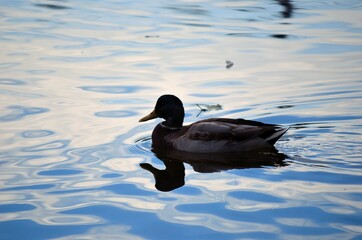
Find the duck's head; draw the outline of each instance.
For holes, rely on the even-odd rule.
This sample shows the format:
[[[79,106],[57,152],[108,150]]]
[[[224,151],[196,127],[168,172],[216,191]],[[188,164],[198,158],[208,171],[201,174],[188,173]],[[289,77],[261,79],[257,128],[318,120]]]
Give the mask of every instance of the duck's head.
[[[166,121],[162,123],[167,127],[174,128],[181,128],[183,123],[184,117],[184,110],[182,102],[179,98],[173,95],[162,95],[157,101],[156,105],[154,109],[151,113],[144,117],[139,120],[141,122],[147,121],[158,117],[166,120]]]

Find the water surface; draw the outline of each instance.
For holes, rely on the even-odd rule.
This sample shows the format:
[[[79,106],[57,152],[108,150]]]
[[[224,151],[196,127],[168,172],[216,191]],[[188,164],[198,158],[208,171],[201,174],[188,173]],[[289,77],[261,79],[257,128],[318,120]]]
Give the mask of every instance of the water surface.
[[[361,239],[362,205],[362,120],[362,39],[361,2],[352,0],[316,1],[161,1],[71,1],[18,0],[0,2],[0,72],[0,239],[285,239]],[[212,117],[246,118],[293,127],[275,146],[286,158],[287,166],[239,169],[208,173],[201,173],[186,163],[184,185],[167,192],[157,191],[153,175],[139,166],[145,162],[163,170],[165,166],[151,151],[150,134],[158,121],[138,123],[139,119],[151,111],[157,98],[164,93],[173,93],[182,99],[186,110],[186,123]],[[199,106],[221,106],[200,112]]]

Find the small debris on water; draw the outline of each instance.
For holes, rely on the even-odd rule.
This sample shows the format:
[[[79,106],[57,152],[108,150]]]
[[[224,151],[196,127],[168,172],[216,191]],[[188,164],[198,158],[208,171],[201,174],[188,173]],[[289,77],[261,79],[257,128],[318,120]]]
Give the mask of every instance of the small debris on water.
[[[159,38],[159,35],[145,35],[147,36],[143,36],[146,38]]]
[[[200,112],[213,111],[222,110],[222,106],[219,104],[212,105],[202,104],[196,104],[197,107],[199,107],[200,111],[197,116],[197,117],[202,113]]]
[[[226,67],[227,69],[231,68],[234,64],[234,63],[228,60],[226,60]]]

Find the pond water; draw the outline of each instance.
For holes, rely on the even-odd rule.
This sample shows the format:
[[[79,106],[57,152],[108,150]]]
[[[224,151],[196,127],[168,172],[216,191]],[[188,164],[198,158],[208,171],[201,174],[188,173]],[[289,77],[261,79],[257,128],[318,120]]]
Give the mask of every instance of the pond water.
[[[362,4],[360,0],[289,1],[285,0],[214,1],[210,0],[159,1],[133,1],[0,0],[0,35],[0,93],[0,239],[306,239],[362,239],[362,229]],[[160,120],[138,123],[139,119],[151,111],[158,97],[166,93],[175,94],[183,100],[186,111],[185,124],[212,117],[245,118],[292,127],[275,146],[284,155],[287,166],[238,169],[204,173],[188,164],[184,164],[185,184],[168,192],[158,191],[152,174],[139,166],[146,162],[161,170],[166,166],[151,151],[151,131]]]

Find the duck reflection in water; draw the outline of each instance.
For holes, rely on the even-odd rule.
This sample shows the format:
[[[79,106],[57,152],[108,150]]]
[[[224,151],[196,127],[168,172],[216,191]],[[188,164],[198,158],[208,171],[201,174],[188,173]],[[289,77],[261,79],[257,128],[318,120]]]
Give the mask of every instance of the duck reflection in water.
[[[154,154],[165,164],[165,170],[158,169],[148,163],[141,163],[140,166],[152,173],[155,179],[155,188],[161,191],[171,191],[177,188],[182,187],[185,183],[185,168],[184,163],[190,164],[194,171],[202,173],[209,173],[235,169],[258,168],[269,166],[282,167],[288,165],[285,161],[286,155],[278,152],[275,148],[262,152],[256,151],[240,153],[221,154],[193,153],[174,151],[158,151],[153,149]]]
[[[150,171],[153,175],[155,179],[155,186],[159,191],[163,191],[165,192],[170,191],[183,186],[185,183],[185,169],[184,165],[182,161],[175,160],[164,158],[166,159],[161,159],[163,162],[166,168],[162,170],[156,168],[150,164],[148,163],[141,163],[140,166],[144,169]]]
[[[215,118],[207,119],[199,121],[187,126],[183,126],[183,121],[185,115],[183,105],[180,99],[173,95],[163,95],[157,101],[155,108],[151,113],[140,120],[142,122],[159,117],[166,120],[158,124],[153,131],[152,136],[152,148],[157,157],[163,161],[166,167],[166,170],[159,170],[149,164],[142,164],[141,167],[148,170],[155,176],[156,182],[156,188],[163,191],[168,191],[184,185],[184,162],[188,163],[193,166],[194,170],[198,172],[212,172],[237,168],[246,168],[266,166],[283,166],[284,155],[278,153],[274,146],[275,142],[289,129],[278,125],[264,123],[260,122],[241,119]]]

